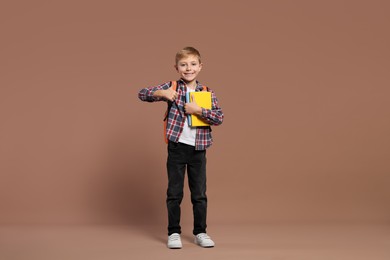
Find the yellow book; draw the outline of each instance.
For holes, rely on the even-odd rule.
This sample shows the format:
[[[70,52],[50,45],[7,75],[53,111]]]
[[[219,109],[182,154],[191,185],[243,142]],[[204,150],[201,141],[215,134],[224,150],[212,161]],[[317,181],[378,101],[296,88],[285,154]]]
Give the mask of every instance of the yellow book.
[[[199,106],[206,109],[211,109],[212,107],[212,101],[211,92],[206,91],[203,91],[199,92],[190,92],[186,93],[189,94],[190,98],[189,98],[192,102],[192,95],[194,95],[195,101],[197,104]],[[191,115],[189,122],[191,127],[202,126],[209,126],[210,124],[205,120],[199,116],[195,115]]]

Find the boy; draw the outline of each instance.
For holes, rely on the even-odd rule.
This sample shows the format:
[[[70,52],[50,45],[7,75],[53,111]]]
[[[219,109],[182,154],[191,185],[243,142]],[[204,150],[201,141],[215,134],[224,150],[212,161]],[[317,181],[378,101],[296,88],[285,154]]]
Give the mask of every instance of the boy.
[[[176,91],[172,89],[170,82],[140,90],[139,95],[140,100],[149,102],[162,101],[171,102],[172,106],[168,112],[166,132],[166,136],[168,140],[168,157],[167,162],[168,182],[167,197],[166,201],[168,212],[168,248],[182,248],[180,236],[181,232],[180,219],[180,206],[183,196],[183,192],[185,169],[187,169],[191,199],[193,206],[194,227],[192,232],[195,236],[195,243],[202,247],[212,247],[215,245],[206,232],[206,215],[207,207],[206,184],[206,149],[212,145],[211,127],[190,127],[187,122],[187,114],[193,114],[198,115],[211,125],[220,125],[223,121],[224,116],[222,111],[218,104],[216,96],[212,90],[206,89],[211,92],[212,98],[212,109],[207,109],[200,107],[196,104],[196,100],[186,104],[186,92],[202,91],[203,87],[196,79],[202,68],[201,58],[199,51],[192,47],[185,47],[176,54],[175,66],[174,66],[180,77],[177,83]]]

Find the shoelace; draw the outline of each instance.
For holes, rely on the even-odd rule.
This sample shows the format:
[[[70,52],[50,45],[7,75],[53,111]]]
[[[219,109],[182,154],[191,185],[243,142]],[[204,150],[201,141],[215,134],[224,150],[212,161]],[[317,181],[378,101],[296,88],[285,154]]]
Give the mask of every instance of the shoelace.
[[[200,234],[196,236],[200,239],[210,239],[210,237],[206,234]]]
[[[169,240],[173,241],[178,240],[180,240],[180,235],[176,234],[174,234],[170,236],[169,239]]]

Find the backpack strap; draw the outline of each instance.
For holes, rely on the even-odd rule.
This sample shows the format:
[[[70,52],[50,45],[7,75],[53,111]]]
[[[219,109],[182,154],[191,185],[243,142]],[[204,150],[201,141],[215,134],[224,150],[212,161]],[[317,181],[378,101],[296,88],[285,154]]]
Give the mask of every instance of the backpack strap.
[[[173,104],[173,102],[172,101],[168,101],[167,104],[167,109],[165,113],[164,120],[163,119],[164,123],[164,133],[163,131],[165,143],[169,144],[168,143],[168,140],[166,134],[167,124],[169,113]],[[177,81],[171,81],[170,84],[170,88],[171,86],[174,91],[178,90],[177,89]]]
[[[173,102],[172,101],[168,101],[167,104],[168,104],[166,114],[165,112],[164,120],[162,121],[166,121],[168,117],[169,113],[170,110],[173,104]],[[171,81],[170,84],[170,88],[171,86],[173,90],[176,91],[177,89],[177,81]]]
[[[177,89],[177,81],[171,81],[170,85],[173,89],[175,92]]]

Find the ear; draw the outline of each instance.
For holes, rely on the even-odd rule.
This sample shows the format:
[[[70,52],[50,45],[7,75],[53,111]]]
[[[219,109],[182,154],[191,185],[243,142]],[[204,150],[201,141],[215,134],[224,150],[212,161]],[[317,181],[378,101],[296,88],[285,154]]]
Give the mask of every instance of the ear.
[[[203,63],[200,63],[199,66],[199,71],[202,69],[203,65]]]
[[[178,73],[178,67],[176,63],[174,66],[174,67]]]

